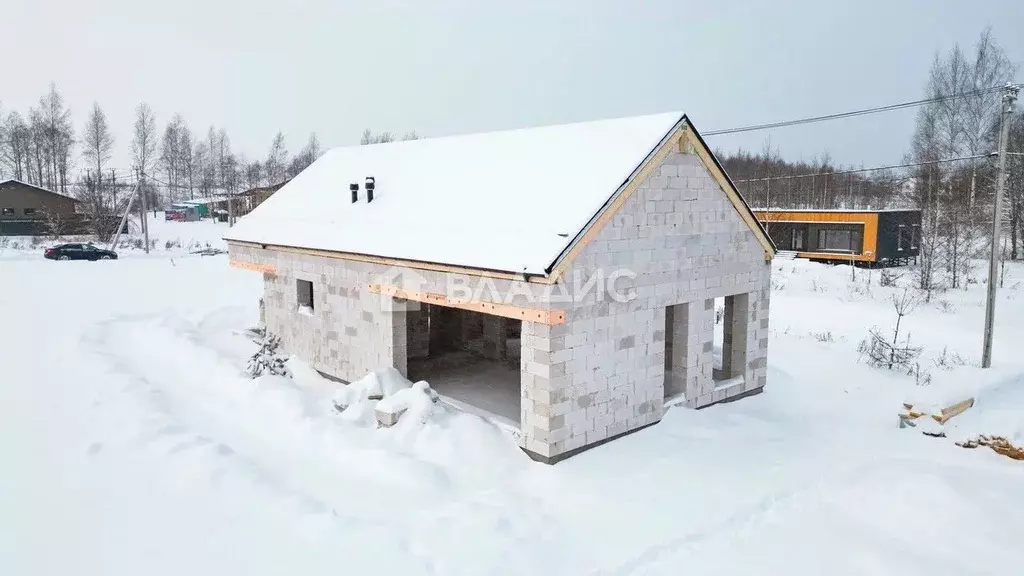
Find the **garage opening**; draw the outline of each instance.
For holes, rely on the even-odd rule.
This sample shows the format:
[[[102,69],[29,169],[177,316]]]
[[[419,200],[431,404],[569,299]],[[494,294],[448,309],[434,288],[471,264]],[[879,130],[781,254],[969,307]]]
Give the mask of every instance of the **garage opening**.
[[[414,381],[426,379],[434,390],[460,408],[494,417],[516,428],[520,426],[521,370],[520,366],[522,321],[473,311],[421,303],[416,310],[409,310],[406,315],[409,378]]]

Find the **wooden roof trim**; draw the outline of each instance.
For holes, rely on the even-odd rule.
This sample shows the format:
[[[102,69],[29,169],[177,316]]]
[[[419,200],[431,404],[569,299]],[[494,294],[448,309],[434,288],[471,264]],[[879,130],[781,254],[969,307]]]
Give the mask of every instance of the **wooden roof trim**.
[[[341,260],[363,262],[381,265],[439,272],[469,275],[512,281],[521,281],[540,284],[553,284],[552,278],[528,274],[516,274],[508,272],[482,269],[411,260],[392,258],[361,254],[284,246],[231,240],[227,240],[228,245],[261,249],[285,253],[306,255]]]

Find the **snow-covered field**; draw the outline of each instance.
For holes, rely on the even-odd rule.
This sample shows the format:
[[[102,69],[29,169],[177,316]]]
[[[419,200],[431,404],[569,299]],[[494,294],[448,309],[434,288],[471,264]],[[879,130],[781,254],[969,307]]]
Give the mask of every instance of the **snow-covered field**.
[[[0,262],[0,574],[623,574],[1020,574],[1019,534],[1024,533],[1024,465],[982,448],[970,451],[953,445],[954,436],[996,431],[1024,442],[1024,299],[1019,296],[1024,268],[1012,265],[998,304],[995,368],[985,371],[970,364],[980,357],[983,285],[937,295],[904,319],[902,330],[925,349],[921,365],[932,373],[932,385],[919,388],[909,376],[875,370],[858,361],[857,345],[872,325],[887,332],[896,318],[877,272],[849,280],[849,268],[790,261],[775,262],[768,389],[760,396],[699,411],[671,408],[660,424],[553,466],[532,463],[500,429],[472,415],[444,412],[421,425],[380,431],[337,413],[330,402],[337,386],[296,365],[296,378],[246,379],[242,368],[255,347],[241,332],[256,322],[260,275],[229,269],[225,256],[199,257],[162,245],[173,238],[216,243],[224,224],[155,222],[158,249],[150,256],[95,263],[44,261],[40,249],[4,249]],[[936,402],[977,394],[977,406],[952,421],[951,438],[936,439],[896,425],[903,400]],[[935,366],[944,349],[950,370]],[[968,361],[964,366],[948,361],[954,352]]]

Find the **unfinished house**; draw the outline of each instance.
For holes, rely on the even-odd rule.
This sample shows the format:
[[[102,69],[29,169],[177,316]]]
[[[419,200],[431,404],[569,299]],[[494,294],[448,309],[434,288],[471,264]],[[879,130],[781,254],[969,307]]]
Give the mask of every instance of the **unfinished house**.
[[[393,366],[413,380],[425,379],[447,401],[515,427],[521,447],[536,459],[549,463],[660,421],[667,406],[701,407],[761,392],[766,384],[770,272],[775,247],[689,120],[683,114],[672,113],[556,126],[332,149],[241,220],[227,234],[231,264],[264,274],[263,313],[267,330],[281,337],[283,346],[325,375],[347,383],[381,367]]]

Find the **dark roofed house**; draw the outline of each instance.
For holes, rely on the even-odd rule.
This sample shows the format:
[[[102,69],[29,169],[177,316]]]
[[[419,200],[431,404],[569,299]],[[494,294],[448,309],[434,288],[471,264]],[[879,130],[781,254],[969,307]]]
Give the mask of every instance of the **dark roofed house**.
[[[235,206],[235,216],[241,216],[247,214],[267,199],[286,184],[288,180],[276,184],[251,188],[236,194],[235,197],[237,203]]]
[[[69,196],[48,190],[42,187],[13,179],[0,181],[0,236],[54,236],[95,234],[100,231],[99,236],[105,238],[116,230],[121,220],[121,214],[110,214],[99,217],[85,212],[82,202]]]
[[[74,219],[77,212],[79,201],[68,196],[54,192],[38,186],[12,179],[0,182],[0,235],[41,235],[47,233],[47,217]]]

